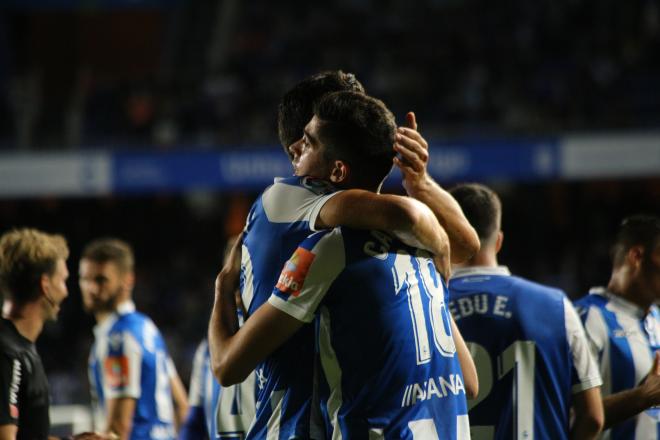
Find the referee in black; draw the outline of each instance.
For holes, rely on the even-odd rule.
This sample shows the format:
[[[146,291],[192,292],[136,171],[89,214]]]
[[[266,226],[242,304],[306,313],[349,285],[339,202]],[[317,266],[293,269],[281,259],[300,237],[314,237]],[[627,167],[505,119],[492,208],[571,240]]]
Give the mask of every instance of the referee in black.
[[[43,365],[35,347],[35,342],[40,334],[46,321],[56,320],[62,302],[68,295],[66,283],[69,274],[66,265],[69,252],[65,239],[60,235],[52,235],[33,229],[14,229],[0,236],[0,289],[4,297],[3,316],[0,320],[0,440],[44,440],[49,438],[49,388]],[[78,439],[100,439],[104,438],[92,433],[83,433],[73,438]]]

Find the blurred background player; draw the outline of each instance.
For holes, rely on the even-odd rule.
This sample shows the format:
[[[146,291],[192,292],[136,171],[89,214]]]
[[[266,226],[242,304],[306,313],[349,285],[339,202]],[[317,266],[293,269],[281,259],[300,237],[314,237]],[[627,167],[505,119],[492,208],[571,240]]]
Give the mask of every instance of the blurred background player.
[[[241,383],[222,388],[212,373],[207,339],[205,338],[198,346],[194,357],[189,388],[189,412],[179,434],[179,440],[194,440],[207,438],[213,440],[218,440],[233,436],[244,436],[254,419],[255,407],[255,376],[253,372]],[[239,326],[243,323],[244,310],[240,297],[240,291],[236,289],[235,294],[239,315]],[[225,252],[224,259],[225,264],[232,248],[239,237],[233,237],[228,240]]]
[[[622,222],[612,249],[613,268],[607,288],[592,288],[588,295],[576,301],[592,348],[600,364],[600,369],[603,379],[603,399],[605,414],[605,437],[614,440],[628,440],[639,439],[652,440],[660,438],[660,409],[651,407],[660,405],[660,314],[656,304],[660,298],[660,218],[646,215],[635,215],[627,218]]]
[[[66,264],[69,252],[64,236],[48,234],[34,229],[15,229],[0,236],[0,288],[4,296],[3,317],[0,323],[0,349],[2,353],[0,360],[0,440],[12,440],[16,439],[43,440],[48,439],[50,394],[48,383],[40,357],[36,350],[35,342],[42,331],[45,321],[56,321],[61,304],[68,295],[66,282],[69,274]],[[87,439],[102,438],[94,434],[82,434],[73,437],[77,439]]]
[[[331,344],[353,352],[352,356],[335,355],[327,340],[321,340],[321,360],[331,389],[320,393],[328,436],[364,437],[376,434],[388,438],[437,438],[464,438],[468,428],[465,399],[465,391],[449,322],[437,322],[435,337],[443,343],[444,356],[436,351],[430,352],[425,317],[419,317],[415,323],[423,322],[426,343],[421,368],[410,368],[416,363],[414,333],[406,294],[398,296],[399,290],[420,293],[415,272],[423,271],[421,262],[413,263],[410,254],[401,275],[405,278],[410,270],[410,279],[395,287],[390,272],[396,258],[387,246],[402,247],[385,233],[376,233],[377,240],[365,230],[347,240],[346,254],[336,232],[314,234],[308,239],[314,242],[306,249],[299,248],[287,263],[277,285],[280,292],[257,310],[235,334],[228,319],[219,324],[220,352],[224,358],[220,368],[221,382],[238,380],[266,357],[265,387],[272,387],[271,395],[277,395],[278,390],[272,383],[274,378],[294,392],[311,394],[311,376],[314,369],[312,351],[315,339],[309,337],[312,327],[302,325],[313,320],[317,306],[332,284],[328,302],[339,306],[330,313],[344,324],[344,334],[326,335]],[[355,92],[337,92],[325,96],[316,107],[315,115],[305,129],[305,138],[300,150],[294,148],[294,164],[306,173],[331,181],[341,188],[361,188],[375,192],[391,169],[395,128],[393,116],[380,101]],[[451,390],[440,403],[429,395],[428,402],[402,405],[406,391],[418,390],[430,378],[449,381]],[[424,289],[424,298],[415,295],[416,305],[422,313],[435,292],[440,294],[433,299],[435,318],[450,318],[441,312],[444,302],[442,284],[428,258],[422,265],[429,274],[429,290]],[[233,275],[223,271],[218,278],[214,316],[231,316],[235,311],[233,299],[224,284],[231,288]],[[422,205],[418,208],[440,242],[440,258],[448,258],[448,238],[429,209]],[[287,377],[277,369],[295,365],[296,378]],[[380,298],[383,289],[381,283],[392,292],[391,298]],[[323,438],[323,433],[311,430],[309,437]],[[315,244],[329,247],[318,253]],[[364,315],[371,317],[365,329]],[[342,370],[347,373],[339,381]]]
[[[89,357],[90,384],[95,402],[100,408],[105,418],[105,432],[117,434],[121,439],[151,439],[155,440],[174,439],[176,435],[176,423],[183,420],[187,411],[187,395],[168,353],[163,338],[151,319],[135,310],[132,295],[135,280],[133,251],[129,245],[121,240],[109,238],[91,241],[83,250],[79,268],[79,281],[85,310],[93,314],[98,324],[94,329],[95,341]],[[176,413],[173,406],[173,400],[176,405]]]
[[[502,246],[501,216],[502,210],[499,197],[485,185],[464,183],[450,190],[470,222],[477,231],[481,242],[481,250],[466,263],[455,267],[450,283],[450,309],[474,357],[480,382],[479,396],[470,403],[469,414],[473,440],[522,438],[573,439],[595,439],[602,428],[603,418],[600,391],[601,380],[577,313],[563,292],[511,275],[507,267],[498,265],[497,255]],[[569,411],[574,406],[574,423],[569,428]]]

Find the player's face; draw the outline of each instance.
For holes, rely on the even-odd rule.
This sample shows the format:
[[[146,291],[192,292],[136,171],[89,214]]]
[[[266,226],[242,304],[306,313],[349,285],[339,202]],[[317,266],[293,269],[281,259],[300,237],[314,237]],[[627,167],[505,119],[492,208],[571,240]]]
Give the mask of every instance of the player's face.
[[[640,282],[648,292],[648,294],[654,302],[660,301],[660,243],[658,243],[650,255],[648,260],[644,262],[640,276]]]
[[[318,134],[320,122],[315,115],[305,128],[303,138],[290,146],[289,151],[292,157],[292,163],[294,170],[294,174],[298,176],[304,176],[306,175],[323,179],[328,179],[331,171],[331,164],[327,163],[324,152],[325,148],[319,139]]]
[[[83,301],[83,305],[86,311],[92,313],[114,311],[119,301],[124,288],[124,280],[125,274],[122,273],[114,262],[107,262],[101,263],[86,259],[82,259],[80,263],[79,272],[79,283]]]
[[[68,295],[68,291],[66,283],[69,275],[65,260],[58,258],[55,269],[52,275],[47,275],[47,285],[44,292],[46,296],[43,301],[45,316],[46,320],[56,320],[59,312],[61,304]]]

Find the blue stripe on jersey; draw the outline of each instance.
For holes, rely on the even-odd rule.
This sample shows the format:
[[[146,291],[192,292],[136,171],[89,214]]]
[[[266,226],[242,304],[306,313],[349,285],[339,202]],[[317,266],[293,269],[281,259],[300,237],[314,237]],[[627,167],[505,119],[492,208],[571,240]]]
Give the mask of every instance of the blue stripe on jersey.
[[[526,412],[533,427],[533,437],[538,438],[567,439],[573,370],[572,358],[566,335],[564,312],[564,295],[559,291],[513,276],[494,273],[457,274],[449,281],[450,295],[449,307],[466,342],[479,345],[474,347],[475,359],[480,376],[486,374],[493,379],[490,390],[482,381],[478,399],[470,402],[470,426],[491,429],[495,439],[521,438],[532,434],[521,432],[522,420],[516,420],[516,414],[522,409]],[[518,370],[515,365],[528,358],[525,350],[533,347],[532,357],[535,369],[529,371]],[[533,403],[520,401],[525,390],[533,392]],[[519,381],[529,381],[526,385]],[[512,356],[516,363],[511,364]]]
[[[244,235],[243,259],[241,279],[241,291],[248,314],[252,313],[270,298],[285,263],[299,245],[312,231],[307,219],[312,210],[311,206],[331,191],[327,184],[305,177],[290,177],[279,181],[265,191],[254,204],[249,215]],[[270,421],[273,426],[279,424],[279,432],[270,434],[278,439],[303,438],[309,437],[314,351],[314,329],[309,325],[303,327],[289,340],[257,367],[258,383],[256,390],[257,409],[255,422],[246,439],[266,438]],[[280,406],[274,405],[281,413],[278,421],[273,420],[273,404],[281,398]],[[286,205],[297,211],[297,216],[288,217],[281,207]],[[267,212],[269,208],[277,213]]]
[[[633,359],[632,352],[624,331],[613,312],[603,308],[601,312],[609,330],[612,343],[610,346],[610,358],[612,373],[612,390],[624,390],[633,388],[637,385],[634,382],[634,375],[630,373],[630,360]],[[611,428],[611,433],[614,438],[634,438],[636,423],[635,419],[629,419],[618,424]],[[622,332],[623,337],[616,337],[616,332]]]
[[[414,433],[420,438],[457,439],[459,416],[467,413],[464,384],[453,341],[444,302],[446,291],[429,258],[413,256],[418,252],[379,232],[357,231],[341,227],[345,267],[327,291],[320,313],[318,338],[325,377],[320,386],[321,406],[329,436],[333,423],[345,439],[366,438],[411,439]],[[381,249],[381,244],[385,252],[369,253],[364,249]],[[324,271],[326,260],[319,262],[318,271]]]

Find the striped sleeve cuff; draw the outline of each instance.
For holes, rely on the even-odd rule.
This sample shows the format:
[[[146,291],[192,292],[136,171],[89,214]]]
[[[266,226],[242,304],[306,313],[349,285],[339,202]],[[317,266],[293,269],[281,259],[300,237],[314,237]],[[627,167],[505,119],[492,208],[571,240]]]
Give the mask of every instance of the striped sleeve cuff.
[[[269,304],[281,311],[289,315],[302,322],[307,323],[312,322],[314,318],[314,313],[311,313],[305,309],[293,303],[287,301],[273,294],[272,294],[268,300]]]

